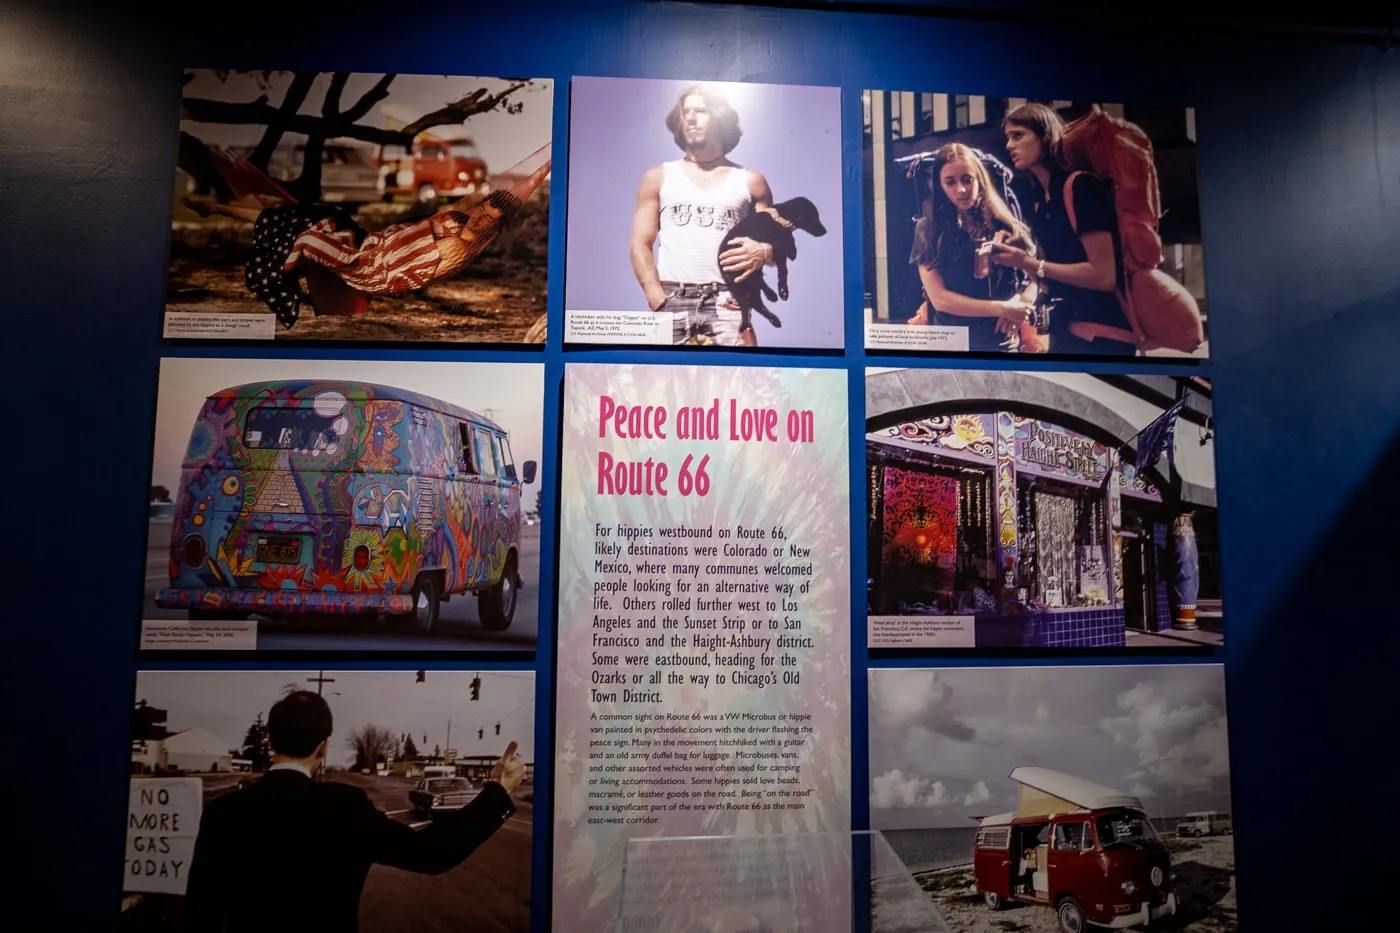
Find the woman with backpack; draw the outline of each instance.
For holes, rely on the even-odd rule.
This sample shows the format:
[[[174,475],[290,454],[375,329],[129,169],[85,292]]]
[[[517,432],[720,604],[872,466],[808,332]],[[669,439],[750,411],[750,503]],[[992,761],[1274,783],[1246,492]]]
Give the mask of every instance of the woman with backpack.
[[[989,253],[993,243],[1005,244],[1030,257],[1036,249],[1029,230],[1000,195],[980,153],[961,143],[948,143],[936,151],[927,166],[929,192],[916,225],[910,263],[916,265],[926,299],[938,325],[967,327],[969,351],[995,352],[1034,349],[1023,345],[1023,333],[1037,290],[1032,279],[1014,269],[992,266]],[[923,307],[910,324],[930,323]],[[1028,344],[1036,341],[1035,329],[1024,330]]]
[[[1138,345],[1095,333],[1096,327],[1111,328],[1118,334],[1132,331],[1116,295],[1122,280],[1116,245],[1116,221],[1111,197],[1098,177],[1082,172],[1071,174],[1061,160],[1061,141],[1065,125],[1058,112],[1045,104],[1030,102],[1012,109],[1003,120],[1007,149],[1013,165],[1025,180],[1026,219],[1040,249],[1040,257],[1013,244],[996,244],[991,260],[994,264],[1031,274],[1057,303],[1049,321],[1050,349],[1055,353],[1136,356]]]

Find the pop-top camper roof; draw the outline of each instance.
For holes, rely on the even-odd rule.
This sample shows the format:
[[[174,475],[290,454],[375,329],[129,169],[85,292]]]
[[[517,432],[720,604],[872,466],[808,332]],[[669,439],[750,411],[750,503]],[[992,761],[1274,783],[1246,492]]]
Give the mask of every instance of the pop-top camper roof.
[[[1019,803],[1017,813],[1018,817],[1047,815],[1077,809],[1097,810],[1115,808],[1143,809],[1140,798],[1073,776],[1045,768],[1035,767],[1019,767],[1012,771],[1010,777],[1021,785]]]
[[[1041,767],[1018,767],[1009,776],[1020,785],[1017,811],[984,817],[979,824],[983,826],[1004,825],[1015,819],[1041,817],[1081,810],[1098,810],[1119,808],[1144,809],[1141,799],[1084,779]]]

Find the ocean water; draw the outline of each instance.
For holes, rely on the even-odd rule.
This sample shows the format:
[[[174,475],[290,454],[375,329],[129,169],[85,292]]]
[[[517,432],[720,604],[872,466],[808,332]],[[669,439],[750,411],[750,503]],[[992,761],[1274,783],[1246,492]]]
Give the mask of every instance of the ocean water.
[[[884,830],[883,835],[911,873],[926,871],[972,862],[977,829],[976,825],[965,827],[894,830]]]

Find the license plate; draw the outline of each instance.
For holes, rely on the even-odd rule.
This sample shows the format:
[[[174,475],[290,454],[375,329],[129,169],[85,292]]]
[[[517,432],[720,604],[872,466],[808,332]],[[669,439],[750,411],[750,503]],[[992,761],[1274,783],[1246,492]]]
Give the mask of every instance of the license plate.
[[[301,543],[300,538],[279,536],[258,538],[256,552],[256,559],[263,563],[298,563]]]

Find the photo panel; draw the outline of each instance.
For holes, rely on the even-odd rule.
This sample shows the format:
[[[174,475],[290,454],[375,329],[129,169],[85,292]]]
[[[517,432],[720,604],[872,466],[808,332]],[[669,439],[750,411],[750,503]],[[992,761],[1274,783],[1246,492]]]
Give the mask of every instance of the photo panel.
[[[1042,354],[1081,356],[1208,358],[1207,309],[1197,175],[1195,110],[1190,107],[1145,106],[1119,102],[1007,98],[928,92],[869,90],[862,93],[863,207],[866,347],[870,350]]]
[[[553,928],[560,933],[611,928],[622,918],[629,929],[810,929],[844,933],[851,910],[850,812],[851,722],[848,387],[845,368],[573,364],[566,366],[562,437],[553,864]],[[699,836],[741,837],[743,842],[689,845],[682,840]],[[780,893],[793,887],[811,893],[794,912]],[[839,853],[819,843],[794,834],[834,835]]]
[[[659,79],[576,77],[571,81],[569,166],[574,183],[569,186],[565,295],[565,343],[830,349],[843,347],[843,248],[839,88]]]
[[[534,743],[534,671],[348,671],[138,671],[132,716],[130,786],[119,930],[146,933],[263,927],[392,931],[526,931],[530,928],[535,748]]]
[[[398,343],[543,344],[546,325],[548,231],[554,83],[546,79],[352,73],[189,69],[184,78],[163,336],[167,338]]]
[[[1022,667],[934,669],[876,669],[869,671],[870,827],[881,832],[924,891],[949,933],[973,933],[1001,929],[1165,928],[1199,933],[1236,929],[1235,867],[1224,669],[1218,664]]]
[[[934,369],[869,368],[866,372],[866,457],[868,524],[868,645],[872,648],[1060,648],[1209,649],[1224,644],[1211,383],[1203,377]]]
[[[152,469],[141,650],[318,651],[533,650],[538,640],[540,580],[544,373],[542,364],[166,358],[162,359]]]

